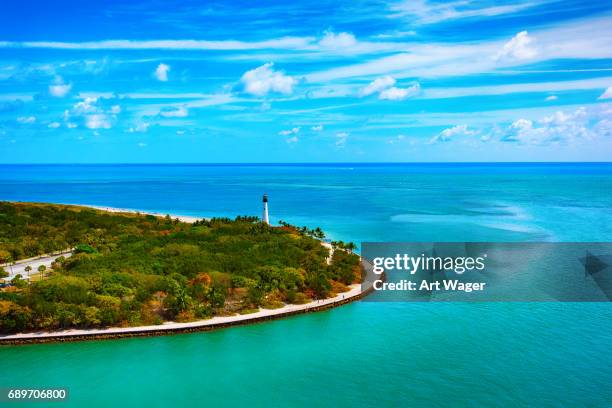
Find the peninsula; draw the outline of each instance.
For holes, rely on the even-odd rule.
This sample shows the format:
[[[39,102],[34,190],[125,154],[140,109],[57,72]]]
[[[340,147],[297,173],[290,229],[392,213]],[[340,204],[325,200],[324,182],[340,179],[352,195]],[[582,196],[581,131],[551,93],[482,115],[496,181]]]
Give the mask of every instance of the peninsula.
[[[94,335],[98,337],[158,333],[164,330],[181,331],[245,323],[332,306],[359,296],[361,275],[358,256],[346,249],[343,243],[322,245],[323,231],[300,228],[284,223],[277,227],[268,225],[256,217],[245,216],[184,221],[169,216],[109,211],[87,207],[49,204],[0,202],[0,262],[7,277],[12,263],[22,259],[68,250],[65,256],[55,256],[50,267],[30,272],[30,276],[13,275],[0,290],[0,340],[29,339]]]

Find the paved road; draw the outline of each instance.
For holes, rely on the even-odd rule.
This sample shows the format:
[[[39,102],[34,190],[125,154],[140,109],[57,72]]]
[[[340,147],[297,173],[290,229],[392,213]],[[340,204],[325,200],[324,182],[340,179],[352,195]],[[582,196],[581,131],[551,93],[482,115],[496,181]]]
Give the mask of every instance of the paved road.
[[[52,262],[60,256],[69,257],[72,255],[71,250],[60,254],[43,256],[39,258],[35,258],[19,261],[12,265],[5,265],[4,268],[10,275],[4,281],[11,281],[17,274],[21,274],[23,279],[28,279],[32,276],[39,274],[38,267],[42,265],[45,265],[47,269],[50,269]],[[25,271],[25,267],[29,265],[32,269],[29,274]]]

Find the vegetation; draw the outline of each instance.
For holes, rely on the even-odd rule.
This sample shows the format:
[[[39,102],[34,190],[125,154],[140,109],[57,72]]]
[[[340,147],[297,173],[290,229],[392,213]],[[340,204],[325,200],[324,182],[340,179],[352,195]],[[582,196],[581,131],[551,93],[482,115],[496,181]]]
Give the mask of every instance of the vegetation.
[[[336,250],[328,265],[328,250],[319,243],[323,231],[295,227],[285,223],[279,227],[272,227],[260,222],[256,217],[219,218],[188,224],[166,217],[161,218],[148,215],[108,213],[83,207],[0,202],[0,262],[8,262],[74,247],[74,256],[58,258],[49,270],[38,270],[40,278],[28,283],[20,277],[13,279],[12,285],[0,291],[0,332],[7,333],[29,330],[158,324],[167,320],[186,321],[236,313],[249,313],[260,307],[275,308],[287,303],[304,303],[314,299],[325,298],[347,289],[346,285],[360,281],[358,257],[349,251]]]

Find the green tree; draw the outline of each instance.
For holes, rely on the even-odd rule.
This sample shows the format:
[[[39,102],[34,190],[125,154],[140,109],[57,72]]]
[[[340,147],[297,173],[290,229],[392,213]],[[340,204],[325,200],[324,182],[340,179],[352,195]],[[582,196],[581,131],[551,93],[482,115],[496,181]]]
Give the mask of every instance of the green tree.
[[[41,265],[36,269],[38,270],[40,274],[40,277],[42,280],[43,276],[43,275],[46,270],[46,266],[45,265]]]
[[[29,276],[32,269],[33,268],[29,265],[27,265],[24,269],[28,276]]]
[[[12,257],[10,252],[6,250],[2,249],[0,249],[0,263],[8,263],[12,261]]]
[[[208,296],[210,304],[214,309],[223,307],[225,302],[226,296],[226,288],[219,284],[213,284],[210,289]]]
[[[9,276],[9,273],[2,267],[0,267],[0,278],[4,278]]]
[[[75,246],[75,248],[74,252],[77,254],[79,253],[83,253],[92,254],[97,252],[96,249],[91,246],[87,244],[79,244]]]
[[[263,285],[261,282],[257,282],[255,285],[251,286],[248,290],[248,300],[251,305],[256,307],[260,305],[263,300],[265,292],[264,293]]]
[[[18,288],[24,288],[26,285],[27,287],[27,282],[23,279],[21,274],[18,274],[14,276],[15,277],[11,280],[11,284]]]
[[[318,227],[314,229],[314,237],[321,240],[325,238],[325,234],[324,233],[321,229],[322,228]]]
[[[173,279],[169,279],[169,290],[171,295],[166,298],[166,305],[169,311],[173,317],[182,312],[186,311],[190,308],[192,303],[192,299],[189,295],[185,287],[182,282]],[[177,278],[182,278],[183,281],[185,279],[178,274]]]

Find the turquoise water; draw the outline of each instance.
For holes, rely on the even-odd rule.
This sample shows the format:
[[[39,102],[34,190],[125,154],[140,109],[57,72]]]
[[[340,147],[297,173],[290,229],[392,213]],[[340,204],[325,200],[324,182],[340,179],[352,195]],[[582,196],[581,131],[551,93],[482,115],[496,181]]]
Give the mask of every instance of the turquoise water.
[[[166,406],[171,398],[179,405],[266,406],[537,406],[606,407],[612,405],[612,309],[609,303],[564,303],[428,304],[359,302],[329,311],[222,331],[152,338],[0,348],[0,386],[64,386],[70,389],[70,402],[59,406],[103,406],[120,401],[122,405]],[[0,166],[0,199],[94,204],[200,216],[258,214],[262,192],[269,194],[272,220],[323,227],[333,239],[360,241],[610,241],[612,236],[612,165],[569,165],[468,165],[188,166]]]

